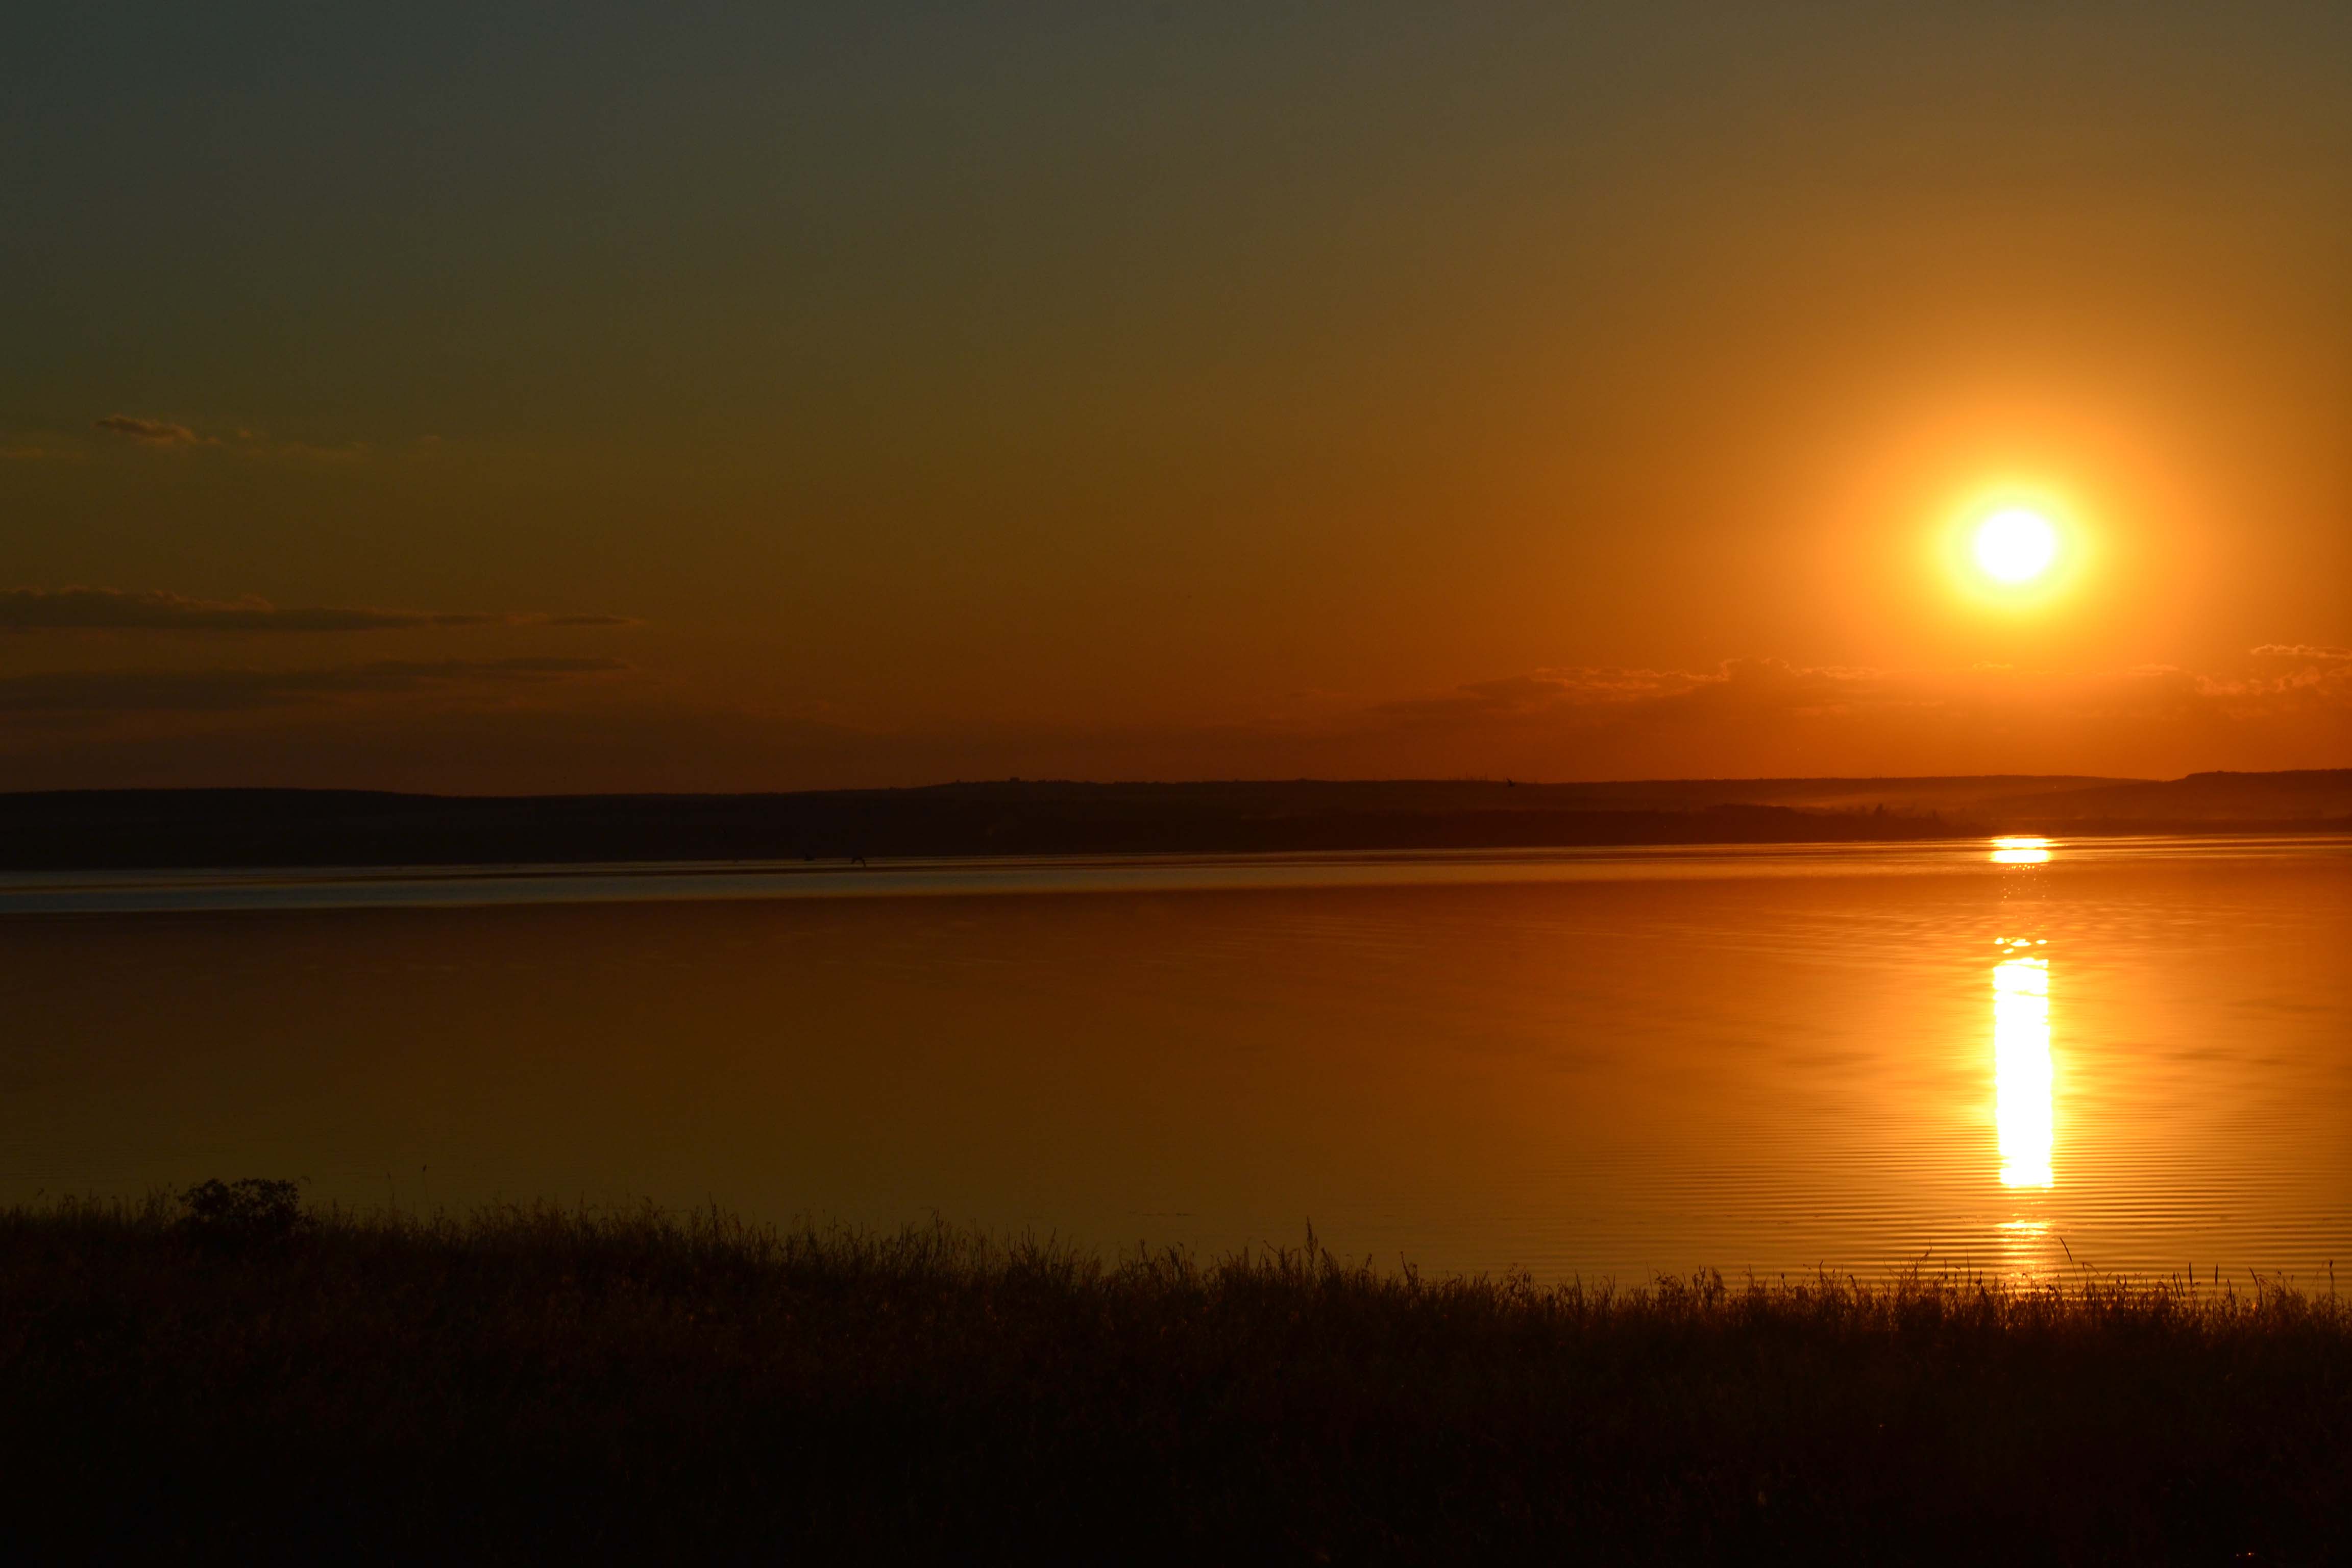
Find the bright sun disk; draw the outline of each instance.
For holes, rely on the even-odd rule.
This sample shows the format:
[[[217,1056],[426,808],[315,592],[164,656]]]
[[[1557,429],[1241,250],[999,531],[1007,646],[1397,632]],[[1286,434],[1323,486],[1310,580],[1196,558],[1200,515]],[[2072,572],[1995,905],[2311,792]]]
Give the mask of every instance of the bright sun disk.
[[[2048,569],[2058,554],[2059,538],[2054,525],[2042,514],[2024,508],[2011,507],[1993,512],[1979,524],[1974,535],[1974,553],[1979,565],[1991,577],[2007,584],[2021,584],[2036,578]]]

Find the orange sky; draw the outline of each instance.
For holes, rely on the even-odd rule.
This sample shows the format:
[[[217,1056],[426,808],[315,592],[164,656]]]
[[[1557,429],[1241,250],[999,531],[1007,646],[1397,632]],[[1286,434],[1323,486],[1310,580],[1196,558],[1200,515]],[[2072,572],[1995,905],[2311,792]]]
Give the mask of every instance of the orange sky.
[[[0,246],[0,787],[268,782],[455,789],[770,788],[984,776],[1466,775],[1554,777],[2352,766],[2352,14],[2333,5],[1020,7],[982,17],[880,4],[792,8],[422,6],[368,20],[261,6],[204,21],[163,6],[43,17],[0,65],[13,221]],[[2068,522],[2063,591],[1990,604],[1948,559],[1955,521],[2003,487],[2048,498]]]

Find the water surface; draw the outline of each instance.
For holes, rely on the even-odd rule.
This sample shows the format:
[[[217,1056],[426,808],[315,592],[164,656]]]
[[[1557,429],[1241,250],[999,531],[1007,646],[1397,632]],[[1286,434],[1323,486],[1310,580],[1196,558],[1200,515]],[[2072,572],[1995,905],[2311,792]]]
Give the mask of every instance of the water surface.
[[[2352,840],[2274,839],[688,868],[0,878],[0,1196],[135,1192],[215,1174],[296,1175],[320,1199],[417,1206],[496,1197],[721,1204],[766,1217],[953,1218],[1117,1247],[1149,1241],[1217,1249],[1317,1234],[1337,1249],[1431,1267],[1641,1279],[1656,1270],[1883,1270],[1917,1258],[1991,1271],[2282,1272],[2320,1286],[2352,1237]]]

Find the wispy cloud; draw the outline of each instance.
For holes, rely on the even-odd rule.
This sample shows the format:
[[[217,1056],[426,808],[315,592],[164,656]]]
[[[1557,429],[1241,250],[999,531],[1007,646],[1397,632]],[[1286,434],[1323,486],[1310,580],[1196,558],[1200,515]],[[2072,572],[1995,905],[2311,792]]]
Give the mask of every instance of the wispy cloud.
[[[178,447],[218,444],[213,438],[203,437],[187,426],[121,414],[111,414],[95,421],[95,427],[102,432],[145,445],[156,447]]]
[[[2322,646],[2269,644],[2252,649],[2250,657],[2314,665],[2352,664],[2352,649]]]
[[[627,616],[592,614],[552,615],[531,612],[456,612],[338,607],[280,608],[258,598],[210,602],[159,591],[129,591],[95,587],[0,590],[0,631],[151,630],[210,633],[301,632],[339,633],[497,626],[609,627],[635,625]]]
[[[1328,754],[1352,760],[1422,754],[1447,760],[1441,771],[1507,771],[1548,777],[1730,776],[1790,773],[1967,773],[1998,771],[2186,772],[2197,767],[2340,765],[2352,761],[2352,650],[2267,644],[2222,672],[2159,666],[2087,671],[1988,667],[1932,670],[1802,666],[1769,658],[1738,658],[1705,670],[1584,668],[1541,670],[1367,707],[1327,719],[1316,739]]]
[[[16,787],[200,781],[509,790],[729,790],[924,783],[957,778],[1505,777],[1562,780],[2068,773],[2166,778],[2204,769],[2332,768],[2352,764],[2352,649],[2272,644],[2205,669],[1858,668],[1747,658],[1704,668],[1560,668],[1528,671],[1395,700],[1318,698],[1222,723],[1038,724],[986,718],[904,727],[865,714],[793,715],[726,706],[717,679],[685,688],[623,679],[616,661],[569,659],[382,663],[306,670],[26,675],[0,682],[0,750]]]
[[[117,413],[94,420],[91,426],[101,436],[157,450],[212,448],[243,458],[337,464],[357,463],[375,456],[379,448],[372,442],[355,439],[326,442],[275,437],[264,431],[242,427],[208,430],[173,421]],[[5,449],[16,456],[32,457],[63,456],[63,450],[31,445]]]
[[[1778,719],[1845,719],[1907,714],[1929,718],[1987,709],[2028,708],[2103,717],[2151,716],[2199,704],[2246,710],[2315,698],[2352,703],[2352,649],[2272,644],[2249,650],[2250,668],[2235,675],[2201,673],[2165,665],[2102,671],[2035,670],[1991,664],[1958,670],[1908,670],[1832,666],[1806,667],[1769,658],[1737,658],[1703,670],[1598,668],[1551,669],[1462,686],[1445,692],[1371,705],[1358,722],[1368,729],[1455,729],[1498,723],[1545,722],[1612,724],[1742,714]]]
[[[2235,712],[2352,710],[2352,649],[2306,645],[2265,645],[2252,650],[2250,658],[2256,661],[2253,670],[2234,678],[2200,677],[2195,681],[2198,694]]]
[[[279,670],[228,669],[184,671],[67,671],[0,678],[0,714],[96,716],[159,713],[217,713],[286,707],[325,699],[398,695],[459,687],[543,682],[621,672],[630,667],[610,658],[513,658],[501,660],[384,661],[321,668]]]

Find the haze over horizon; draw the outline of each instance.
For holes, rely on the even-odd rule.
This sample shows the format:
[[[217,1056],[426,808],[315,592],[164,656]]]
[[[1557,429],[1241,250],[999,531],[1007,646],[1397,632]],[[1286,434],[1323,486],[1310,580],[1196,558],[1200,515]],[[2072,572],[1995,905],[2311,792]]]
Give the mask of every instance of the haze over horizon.
[[[1548,780],[2054,773],[2134,777],[2352,763],[2352,10],[2317,3],[2114,5],[1291,6],[524,5],[500,0],[360,14],[283,5],[46,7],[20,20],[0,68],[9,224],[0,228],[0,788],[285,784],[461,792],[782,789],[991,777],[1501,776]],[[2050,521],[2052,555],[2003,580],[1970,531],[2006,507]]]

